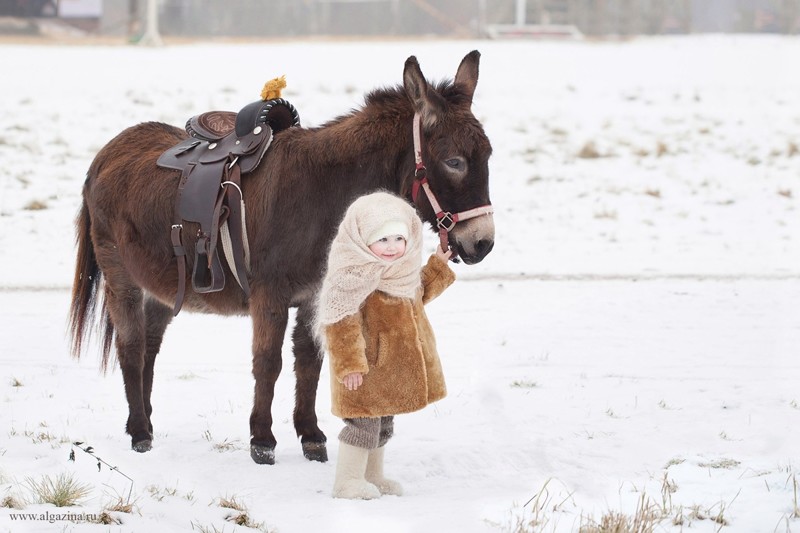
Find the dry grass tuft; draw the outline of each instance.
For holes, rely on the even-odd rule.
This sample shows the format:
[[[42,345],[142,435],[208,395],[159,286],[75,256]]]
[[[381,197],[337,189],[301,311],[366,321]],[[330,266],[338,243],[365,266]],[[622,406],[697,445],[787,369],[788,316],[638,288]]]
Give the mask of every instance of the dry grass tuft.
[[[618,220],[618,212],[615,210],[604,209],[596,212],[593,215],[595,219]]]
[[[118,497],[116,501],[107,505],[104,510],[104,512],[113,512],[129,514],[133,513],[135,506],[135,501],[133,502],[123,500],[121,497]]]
[[[114,517],[107,511],[102,511],[96,518],[93,522],[98,524],[107,525],[121,525],[122,521]]]
[[[222,452],[233,451],[237,450],[242,449],[241,442],[237,440],[229,441],[226,437],[222,442],[214,443],[212,447],[215,451]]]
[[[33,200],[24,206],[24,210],[36,211],[40,210],[44,210],[48,208],[46,202],[39,200]]]
[[[247,507],[234,496],[230,497],[227,496],[219,498],[215,503],[222,508],[230,509],[237,512],[232,513],[225,517],[225,520],[236,525],[258,530],[264,533],[269,533],[273,532],[263,522],[255,522],[249,514]]]
[[[60,507],[69,507],[77,504],[91,493],[92,487],[89,485],[81,483],[75,480],[72,474],[62,473],[55,478],[45,475],[38,481],[31,478],[26,478],[26,483],[34,498],[39,503],[48,503]]]
[[[732,459],[720,459],[715,461],[697,463],[700,468],[724,469],[731,469],[735,468],[741,464],[739,461]]]
[[[663,515],[660,509],[645,496],[644,492],[639,499],[634,515],[630,516],[614,511],[610,511],[601,517],[600,522],[595,522],[589,518],[589,523],[580,525],[579,533],[652,533],[656,525],[663,519]]]
[[[231,509],[242,512],[246,512],[247,510],[246,506],[238,501],[235,496],[229,497],[222,497],[219,499],[217,504],[219,507]]]
[[[604,157],[599,151],[594,141],[587,141],[581,149],[577,154],[577,157],[584,159],[594,159]]]
[[[0,508],[4,508],[20,510],[24,508],[24,502],[12,495],[8,495],[0,503]]]

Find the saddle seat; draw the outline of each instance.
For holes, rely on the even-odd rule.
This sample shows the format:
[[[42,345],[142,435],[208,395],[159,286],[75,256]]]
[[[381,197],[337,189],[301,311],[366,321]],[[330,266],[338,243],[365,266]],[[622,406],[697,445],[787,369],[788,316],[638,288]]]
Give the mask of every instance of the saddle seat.
[[[281,98],[265,101],[257,101],[249,104],[236,113],[228,111],[209,111],[193,117],[188,120],[185,127],[190,136],[212,142],[219,141],[235,130],[238,137],[243,137],[256,126],[267,123],[275,133],[289,127],[299,125],[299,116],[295,108],[288,102]]]
[[[246,233],[244,204],[241,188],[241,177],[257,168],[271,143],[274,133],[299,125],[299,115],[294,107],[281,97],[266,101],[257,101],[247,105],[238,113],[223,111],[209,111],[193,117],[187,121],[185,128],[190,137],[162,153],[157,162],[160,167],[181,171],[171,236],[174,252],[178,260],[179,283],[174,310],[175,316],[179,312],[185,295],[186,253],[182,243],[183,222],[192,222],[200,225],[197,235],[192,276],[192,288],[199,293],[215,292],[224,289],[225,275],[216,245],[220,242],[233,274],[247,297],[250,293],[247,278],[249,263],[249,249]]]

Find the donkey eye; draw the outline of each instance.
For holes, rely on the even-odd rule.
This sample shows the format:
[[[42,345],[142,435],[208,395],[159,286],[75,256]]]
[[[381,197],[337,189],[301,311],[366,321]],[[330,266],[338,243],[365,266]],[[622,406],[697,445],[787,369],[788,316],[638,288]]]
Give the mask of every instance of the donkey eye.
[[[445,164],[449,167],[455,170],[461,170],[464,168],[465,164],[462,158],[453,158],[445,160]]]

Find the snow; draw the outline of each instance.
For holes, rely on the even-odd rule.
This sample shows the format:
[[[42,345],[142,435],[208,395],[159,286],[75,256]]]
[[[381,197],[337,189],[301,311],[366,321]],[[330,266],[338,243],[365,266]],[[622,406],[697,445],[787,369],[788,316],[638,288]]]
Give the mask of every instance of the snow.
[[[800,211],[800,69],[800,39],[789,36],[711,36],[641,38],[623,42],[539,42],[461,41],[206,43],[152,49],[107,45],[0,44],[2,115],[0,134],[0,302],[0,497],[32,498],[26,481],[68,472],[92,488],[89,497],[67,510],[29,501],[21,512],[0,507],[0,531],[247,531],[228,520],[221,498],[236,498],[263,531],[354,531],[576,531],[612,511],[633,516],[641,500],[666,514],[657,531],[788,531],[800,529],[797,488],[800,453]],[[126,126],[151,119],[181,125],[190,115],[213,108],[234,110],[256,99],[265,79],[286,73],[289,86],[284,94],[298,109],[305,126],[318,125],[359,105],[368,90],[401,82],[403,60],[414,53],[431,79],[451,78],[461,57],[474,48],[483,53],[474,109],[493,143],[491,190],[497,230],[495,250],[479,266],[455,265],[460,280],[429,307],[448,383],[449,397],[423,411],[398,417],[385,468],[405,485],[406,495],[367,502],[334,500],[329,496],[336,464],[304,460],[291,423],[294,384],[288,338],[274,405],[277,464],[259,467],[250,460],[248,423],[253,385],[250,369],[250,323],[245,319],[183,314],[169,327],[157,366],[153,397],[154,449],[145,455],[132,452],[123,428],[127,410],[119,370],[102,375],[92,352],[77,362],[68,356],[65,326],[74,259],[73,226],[85,172],[98,149]],[[96,514],[130,492],[133,513],[111,512],[122,523],[108,526],[70,520],[12,521],[11,513]],[[317,410],[334,460],[341,422],[330,414],[328,372],[323,366]],[[81,440],[118,473],[72,445]],[[207,64],[225,64],[225,76]]]

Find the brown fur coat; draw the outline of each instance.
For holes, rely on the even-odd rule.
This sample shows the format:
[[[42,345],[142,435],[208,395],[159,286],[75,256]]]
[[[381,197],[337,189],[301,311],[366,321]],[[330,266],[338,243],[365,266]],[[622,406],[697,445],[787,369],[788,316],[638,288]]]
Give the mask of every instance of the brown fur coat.
[[[331,370],[332,413],[342,418],[377,417],[416,411],[446,396],[446,388],[433,331],[424,310],[424,305],[439,295],[455,281],[455,275],[446,263],[433,255],[422,269],[422,285],[414,299],[394,297],[377,290],[369,295],[360,311],[324,328]],[[344,376],[354,372],[364,373],[363,384],[355,391],[348,391],[342,383]]]

